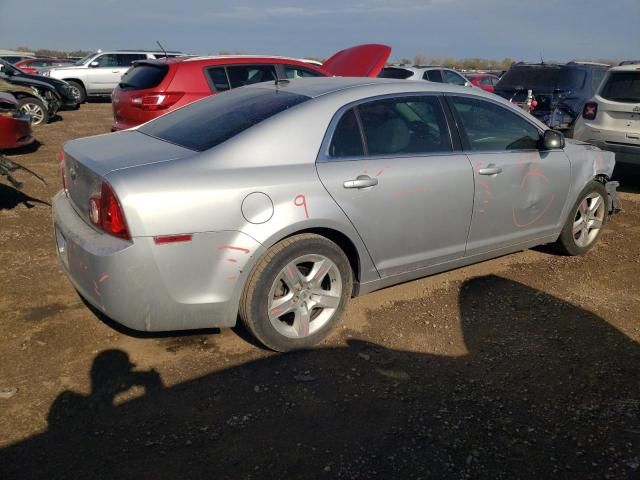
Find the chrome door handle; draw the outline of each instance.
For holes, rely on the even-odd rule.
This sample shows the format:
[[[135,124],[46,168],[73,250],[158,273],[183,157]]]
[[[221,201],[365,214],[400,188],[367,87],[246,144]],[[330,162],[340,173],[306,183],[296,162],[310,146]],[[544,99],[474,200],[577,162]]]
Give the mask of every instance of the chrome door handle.
[[[478,170],[478,174],[481,175],[495,175],[503,172],[502,168],[493,164],[489,164],[487,167],[481,168]]]
[[[378,184],[378,178],[372,178],[367,175],[359,175],[356,179],[344,181],[343,186],[345,188],[359,188],[357,189],[363,188],[372,187]]]

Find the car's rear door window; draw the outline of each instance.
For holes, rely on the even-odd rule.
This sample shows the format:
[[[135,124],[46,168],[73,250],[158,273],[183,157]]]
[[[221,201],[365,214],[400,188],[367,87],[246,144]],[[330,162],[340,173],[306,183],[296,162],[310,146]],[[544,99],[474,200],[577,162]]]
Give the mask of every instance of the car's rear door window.
[[[476,151],[504,151],[537,149],[540,133],[536,127],[517,114],[492,102],[474,98],[457,96],[451,96],[450,99],[454,109],[461,121],[471,150]]]
[[[283,65],[284,72],[286,78],[296,78],[315,77],[319,77],[324,76],[322,73],[301,67],[292,65]]]
[[[353,107],[343,114],[338,123],[334,131],[332,139],[329,148],[329,155],[334,158],[338,158],[364,156],[364,149],[362,135],[357,117]]]
[[[251,88],[211,96],[164,115],[140,127],[138,132],[196,151],[203,151],[214,147],[269,118],[310,99],[310,97],[271,89]]]
[[[226,69],[223,67],[212,67],[205,70],[209,82],[214,91],[221,92],[229,90],[230,88],[229,80],[227,76]]]
[[[599,95],[608,100],[624,103],[640,103],[640,71],[630,72],[611,72],[604,85]]]
[[[235,88],[256,83],[268,81],[274,81],[277,77],[274,65],[266,64],[262,65],[235,65],[227,66],[227,72],[229,79],[231,88]]]
[[[378,77],[381,78],[402,79],[406,79],[412,76],[413,72],[409,70],[402,68],[386,67],[388,68],[383,68]]]
[[[147,59],[147,54],[116,54],[117,65],[120,67],[130,67],[133,62],[140,60]]]
[[[423,79],[434,82],[442,83],[444,82],[441,70],[436,69],[424,71]]]
[[[137,64],[124,75],[119,85],[120,89],[131,89],[135,90],[152,88],[158,86],[165,77],[168,71],[168,66],[161,64],[151,64],[144,63],[140,64]]]

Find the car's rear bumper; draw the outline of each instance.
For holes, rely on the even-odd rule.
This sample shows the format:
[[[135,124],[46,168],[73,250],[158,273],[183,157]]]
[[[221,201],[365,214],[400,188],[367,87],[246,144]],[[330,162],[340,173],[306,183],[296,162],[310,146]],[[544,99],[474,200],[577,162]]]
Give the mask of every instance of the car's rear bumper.
[[[30,122],[27,120],[8,118],[0,118],[0,149],[11,149],[23,147],[29,145],[34,142],[34,138],[31,134],[31,129]]]
[[[263,252],[263,247],[253,239],[239,232],[211,232],[194,234],[191,242],[156,245],[152,237],[136,237],[130,242],[96,231],[77,214],[65,193],[60,191],[53,199],[53,217],[57,251],[62,267],[74,286],[86,300],[110,318],[132,329],[147,331],[161,331],[231,326],[235,325],[241,289],[252,259]]]
[[[593,144],[604,150],[614,152],[616,163],[627,163],[640,165],[640,141],[633,138],[629,138],[629,135],[636,136],[624,131],[615,131],[598,128],[586,122],[581,121],[576,127],[574,138]]]

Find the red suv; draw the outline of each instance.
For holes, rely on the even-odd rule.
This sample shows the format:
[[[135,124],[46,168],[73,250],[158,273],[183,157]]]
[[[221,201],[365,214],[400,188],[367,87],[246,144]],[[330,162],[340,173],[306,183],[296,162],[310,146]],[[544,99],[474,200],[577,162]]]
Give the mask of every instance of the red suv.
[[[353,47],[336,53],[319,67],[305,61],[283,57],[249,56],[183,57],[139,61],[125,74],[111,95],[114,116],[113,131],[131,128],[204,97],[245,85],[278,79],[326,76],[365,76],[376,77],[383,67],[391,51],[389,46],[375,44],[369,44]]]

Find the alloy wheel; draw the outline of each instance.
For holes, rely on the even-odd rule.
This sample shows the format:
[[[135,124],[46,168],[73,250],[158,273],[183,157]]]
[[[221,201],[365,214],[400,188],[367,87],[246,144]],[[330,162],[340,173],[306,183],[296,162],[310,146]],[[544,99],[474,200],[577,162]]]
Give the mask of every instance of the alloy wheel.
[[[580,203],[576,212],[573,225],[573,237],[577,246],[582,247],[587,247],[595,240],[604,223],[605,209],[605,201],[601,194],[597,192],[592,192],[583,199]]]

